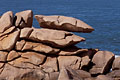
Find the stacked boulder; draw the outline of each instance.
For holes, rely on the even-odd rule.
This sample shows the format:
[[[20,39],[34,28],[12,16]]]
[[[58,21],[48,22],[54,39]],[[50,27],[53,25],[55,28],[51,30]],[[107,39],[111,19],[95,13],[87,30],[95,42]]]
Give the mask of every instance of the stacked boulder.
[[[100,51],[97,49],[85,49],[76,47],[75,45],[80,42],[85,41],[85,38],[76,35],[70,32],[78,32],[89,33],[95,30],[93,28],[82,21],[78,19],[70,17],[60,16],[53,16],[35,15],[35,17],[39,23],[42,28],[36,28],[32,26],[33,20],[33,13],[30,9],[25,11],[19,12],[14,15],[16,16],[14,16],[12,11],[9,11],[3,14],[0,19],[0,80],[108,80],[119,79],[119,74],[116,78],[117,73],[113,77],[114,72],[115,72],[119,73],[120,68],[118,64],[119,64],[120,60],[116,58],[114,62],[113,61],[115,57],[115,56],[112,52],[106,51]],[[111,73],[110,71],[111,67],[113,70]],[[113,67],[112,68],[112,63],[113,63]]]
[[[116,57],[114,61],[113,62],[112,68],[112,72],[108,73],[107,76],[110,76],[116,80],[120,80],[120,57]]]

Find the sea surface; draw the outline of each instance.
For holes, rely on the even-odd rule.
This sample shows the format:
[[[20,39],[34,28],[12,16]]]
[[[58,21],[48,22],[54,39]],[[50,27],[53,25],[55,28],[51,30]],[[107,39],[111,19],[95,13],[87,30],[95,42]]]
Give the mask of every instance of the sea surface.
[[[25,10],[33,10],[34,14],[51,15],[61,15],[74,17],[84,21],[85,22],[90,25],[95,29],[95,31],[91,33],[74,33],[78,35],[86,38],[86,41],[81,43],[77,44],[78,47],[83,48],[97,48],[101,50],[106,50],[111,51],[116,54],[119,55],[120,55],[120,0],[0,0],[0,15],[7,11],[13,11],[14,13],[19,12]],[[39,26],[38,22],[34,19],[34,21],[33,26],[39,28]]]

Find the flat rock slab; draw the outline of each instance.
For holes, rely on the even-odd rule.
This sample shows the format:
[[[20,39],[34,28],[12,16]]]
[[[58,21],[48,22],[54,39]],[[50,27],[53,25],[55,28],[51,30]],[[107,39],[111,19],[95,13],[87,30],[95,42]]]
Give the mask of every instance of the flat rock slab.
[[[15,20],[14,18],[15,24],[14,22],[15,26],[16,26],[20,28],[28,27],[32,27],[33,19],[33,12],[31,10],[27,10],[25,11],[19,12],[15,14]]]
[[[23,51],[32,51],[30,50],[35,51],[41,52],[47,54],[55,54],[59,52],[60,50],[61,49],[53,48],[45,44],[41,43],[33,42],[22,40],[21,41],[17,41],[16,46],[15,45],[16,50]]]
[[[21,30],[17,29],[15,31],[7,35],[5,35],[1,37],[0,38],[0,50],[4,50],[9,51],[13,49],[14,47],[14,46],[19,38],[20,31]]]
[[[28,28],[24,27],[26,28],[21,29],[20,38],[24,38],[27,39],[32,32],[33,30],[33,28]]]
[[[35,17],[39,23],[40,25],[40,27],[52,29],[65,30],[66,31],[77,32],[81,32],[88,33],[93,31],[94,29],[90,26],[84,22],[78,19],[72,17],[62,16],[57,15],[49,16],[39,15],[35,15]]]
[[[92,61],[94,65],[90,71],[91,74],[97,74],[101,73],[104,74],[108,72],[109,72],[112,67],[112,63],[115,57],[115,56],[112,52],[106,51],[98,51],[93,57]]]
[[[28,39],[35,41],[40,42],[51,45],[51,46],[56,47],[62,48],[68,46],[74,45],[80,42],[85,40],[85,39],[76,35],[74,35],[74,34],[69,32],[56,30],[46,29],[33,29],[33,31],[30,35]]]
[[[35,68],[39,67],[39,65],[43,64],[46,58],[46,56],[42,54],[35,52],[19,52],[11,51],[8,56],[7,60],[10,62],[7,62],[13,66],[23,68]],[[16,55],[13,55],[14,54]]]
[[[12,61],[11,61],[7,63],[15,67],[20,68],[27,69],[25,68],[34,69],[39,67],[33,64],[32,65],[32,61],[30,64],[30,60],[26,58],[21,57],[19,58],[18,58]]]
[[[31,63],[35,65],[39,65],[43,63],[46,57],[45,55],[35,52],[24,52],[26,53],[21,53],[21,57],[28,59],[26,61],[26,62]]]
[[[80,57],[74,56],[59,56],[58,58],[59,68],[61,69],[63,67],[68,67],[68,66],[72,68],[73,69],[80,69],[81,59]]]
[[[13,18],[13,12],[11,11],[9,11],[5,13],[1,16],[0,21],[0,35],[2,33],[13,25],[12,22],[13,24],[13,20],[14,16]]]
[[[87,49],[82,49],[75,46],[70,46],[70,47],[63,49],[62,48],[58,55],[61,56],[71,56],[69,55],[73,56],[71,55],[77,55],[90,51]]]
[[[41,65],[41,67],[44,71],[49,73],[53,72],[57,72],[58,71],[58,67],[57,58],[55,57],[47,57],[46,62],[45,60],[44,64]]]

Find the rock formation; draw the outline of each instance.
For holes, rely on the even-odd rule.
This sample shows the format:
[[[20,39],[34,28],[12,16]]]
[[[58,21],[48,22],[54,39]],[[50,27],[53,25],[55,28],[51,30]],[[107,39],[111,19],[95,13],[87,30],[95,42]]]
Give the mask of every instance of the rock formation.
[[[19,12],[15,14],[14,22],[15,20],[14,24],[15,26],[21,28],[28,27],[32,27],[33,19],[33,12],[31,10],[27,10],[25,11]]]
[[[120,79],[120,58],[115,58],[115,56],[112,52],[106,51],[101,51],[97,49],[89,49],[79,48],[75,46],[76,44],[80,42],[85,41],[85,38],[78,36],[71,32],[78,32],[89,33],[93,31],[94,30],[93,28],[82,21],[75,18],[62,16],[51,16],[35,15],[35,17],[38,21],[41,27],[44,27],[42,28],[38,28],[32,27],[33,19],[33,13],[30,9],[25,11],[19,12],[14,15],[16,16],[13,16],[13,12],[9,11],[3,14],[0,19],[0,80],[115,80],[113,79],[118,80]]]
[[[54,16],[55,15],[51,16],[37,15],[35,15],[35,17],[39,23],[41,27],[45,28],[54,29],[62,30],[74,32],[85,32],[86,33],[87,32],[88,33],[93,31],[94,29],[90,26],[82,21],[78,19],[73,18],[73,17],[59,16],[60,15],[56,16],[58,15]]]

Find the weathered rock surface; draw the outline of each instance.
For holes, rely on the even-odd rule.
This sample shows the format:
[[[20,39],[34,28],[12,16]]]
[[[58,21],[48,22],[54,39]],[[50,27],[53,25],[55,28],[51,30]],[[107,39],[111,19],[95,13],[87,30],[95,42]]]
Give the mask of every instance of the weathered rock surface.
[[[31,28],[23,28],[22,30],[21,28],[20,38],[24,38],[27,39],[32,32],[34,30]]]
[[[9,28],[2,33],[0,33],[0,37],[1,37],[10,33],[15,30],[15,26],[13,26]]]
[[[14,22],[15,26],[16,26],[20,28],[28,27],[32,27],[33,19],[33,12],[31,10],[27,10],[25,11],[19,12],[15,14],[15,24]]]
[[[90,78],[86,78],[83,80],[96,80],[96,77],[91,77]]]
[[[120,57],[119,57],[115,58],[115,59],[112,66],[112,70],[120,70]]]
[[[92,61],[94,65],[90,71],[91,74],[97,74],[101,73],[105,74],[105,73],[109,72],[112,66],[112,63],[115,57],[115,56],[112,52],[106,51],[98,51],[93,57]]]
[[[8,52],[2,51],[0,51],[0,62],[4,62],[4,64],[7,60],[7,58]]]
[[[25,40],[20,40],[22,41],[17,41],[15,47],[15,49],[21,51],[23,48],[26,42]]]
[[[93,28],[82,21],[78,19],[72,18],[74,17],[60,16],[49,16],[39,15],[35,15],[35,17],[39,23],[41,27],[46,28],[54,29],[63,30],[74,32],[83,32],[88,33],[93,31],[94,29]]]
[[[24,62],[27,62],[35,65],[39,65],[43,63],[46,57],[45,55],[35,52],[24,52],[26,53],[21,53],[21,57],[28,59]]]
[[[81,57],[83,57],[88,56],[91,60],[95,54],[100,50],[97,49],[88,49],[88,51],[78,55]]]
[[[53,48],[44,44],[40,43],[26,42],[22,50],[32,50],[41,52],[45,53],[54,54],[60,51],[58,50],[60,49]]]
[[[1,16],[0,21],[0,34],[4,32],[6,30],[11,27],[13,23],[13,19],[14,17],[13,16],[13,12],[11,11],[9,11],[5,13]]]
[[[17,68],[12,66],[8,64],[7,63],[4,67],[4,68],[0,75],[0,79],[3,80],[42,80],[40,79],[44,78],[44,74],[41,70],[37,69],[38,70],[32,69],[27,69]],[[11,72],[12,72],[12,73],[11,74]]]
[[[75,69],[76,73],[78,73],[81,78],[90,78],[91,76],[92,75],[88,72],[83,70],[76,70]]]
[[[86,78],[90,78],[91,76],[92,75],[88,72],[81,70],[71,69],[70,67],[66,67],[67,70],[70,75],[69,76],[76,80],[77,79],[78,80],[82,80]]]
[[[72,33],[64,31],[53,30],[47,29],[34,29],[32,33],[31,34],[28,39],[39,42],[45,43],[55,47],[61,47],[59,48],[64,47],[74,45],[77,43],[78,43],[85,40],[85,39],[76,35],[75,35]]]
[[[7,61],[11,61],[20,57],[20,54],[17,52],[13,50],[12,51],[11,50],[7,56]]]
[[[30,60],[26,58],[21,57],[19,58],[18,58],[12,61],[8,62],[9,64],[15,67],[19,68],[28,69],[26,68],[33,69],[38,68],[38,66],[34,66],[36,65],[32,64],[33,60],[30,64]],[[37,60],[38,60],[38,59],[37,58]]]
[[[0,73],[1,73],[5,64],[6,63],[1,62],[0,65]]]
[[[70,80],[69,74],[68,73],[65,67],[62,67],[60,71],[60,73],[58,79],[59,80]]]
[[[59,56],[58,58],[59,68],[61,69],[63,67],[71,67],[73,69],[80,69],[81,58],[76,56]]]
[[[36,68],[41,64],[43,64],[46,58],[46,56],[42,54],[35,52],[21,52],[15,53],[15,51],[12,51],[12,52],[9,53],[8,57],[8,60],[11,62],[7,62],[10,64],[15,67],[22,68],[29,68],[33,69]],[[16,58],[14,61],[13,58]],[[15,54],[17,55],[11,55],[13,54]],[[12,62],[11,60],[12,58]],[[10,54],[11,53],[12,53],[12,54]],[[20,56],[19,57],[19,55],[20,55]]]
[[[20,30],[18,28],[17,30],[10,34],[0,37],[0,50],[5,50],[9,51],[13,49],[14,47],[14,46],[19,38]]]
[[[49,74],[50,73],[46,74],[45,73],[45,78],[42,80],[58,80],[59,72],[52,72]]]
[[[81,64],[80,69],[84,70],[89,71],[89,68],[91,68],[91,61],[95,53],[98,52],[98,49],[87,49],[89,50],[78,55],[79,56],[81,57]]]
[[[70,79],[75,80],[84,80],[86,78],[90,78],[91,77],[90,73],[87,72],[82,70],[78,70],[72,69],[69,67],[62,67],[60,71],[60,73],[58,79],[59,80],[72,80]]]
[[[98,76],[97,76],[96,80],[114,80],[114,79],[108,76],[104,75],[100,75]]]
[[[59,49],[53,48],[47,45],[40,43],[33,42],[22,40],[20,42],[19,40],[16,44],[16,50],[25,51],[31,51],[31,50],[40,52],[48,54],[54,54],[59,52],[61,50]]]
[[[115,79],[116,80],[120,80],[120,70],[113,70],[113,71],[107,74],[109,76]]]
[[[59,75],[59,72],[53,72],[49,74],[49,80],[57,80]]]
[[[41,65],[41,68],[46,72],[50,72],[48,73],[53,72],[57,72],[58,71],[58,67],[57,58],[55,57],[47,57],[47,58],[43,65]]]
[[[80,69],[85,70],[83,69],[87,70],[90,65],[89,66],[91,59],[88,57],[90,56],[85,56],[81,58],[81,64]]]
[[[58,55],[63,56],[71,56],[69,55],[73,56],[71,55],[76,55],[79,54],[77,55],[84,53],[84,52],[88,52],[88,49],[82,49],[75,46],[71,46],[67,48],[61,50]]]

